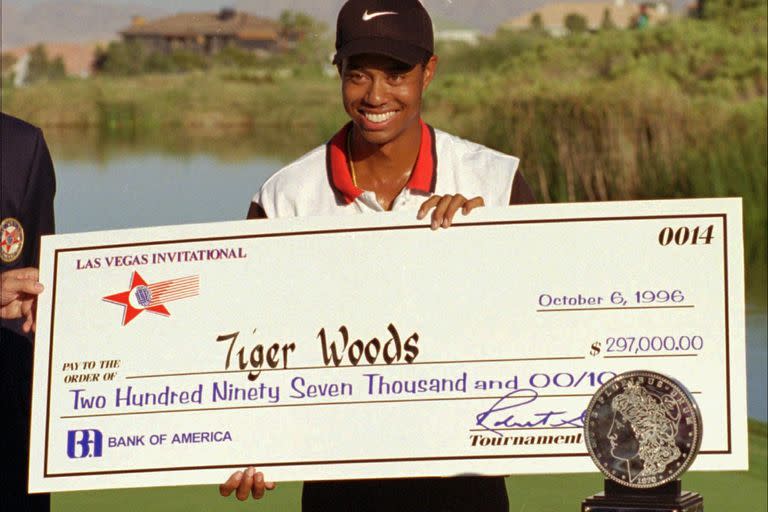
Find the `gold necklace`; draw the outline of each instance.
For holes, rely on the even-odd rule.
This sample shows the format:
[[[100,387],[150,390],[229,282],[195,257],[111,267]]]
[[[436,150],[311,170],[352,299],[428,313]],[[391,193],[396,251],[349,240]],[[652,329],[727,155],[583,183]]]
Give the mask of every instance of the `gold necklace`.
[[[350,169],[352,181],[354,186],[358,189],[356,178],[356,174],[354,164],[352,157],[351,150],[352,130],[350,127],[347,137],[346,143],[347,157]]]

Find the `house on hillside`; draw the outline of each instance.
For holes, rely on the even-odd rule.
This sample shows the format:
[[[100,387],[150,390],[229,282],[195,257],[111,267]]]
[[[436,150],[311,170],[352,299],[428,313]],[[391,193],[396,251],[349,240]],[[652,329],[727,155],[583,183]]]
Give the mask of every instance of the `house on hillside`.
[[[120,33],[125,42],[137,42],[150,51],[167,54],[177,50],[184,50],[206,55],[214,55],[226,47],[231,46],[244,50],[256,52],[271,53],[277,50],[286,42],[281,35],[280,26],[276,21],[223,7],[219,12],[185,13],[150,21],[140,17],[134,17],[131,26]]]
[[[595,31],[600,29],[607,14],[615,27],[619,29],[633,28],[639,25],[654,24],[667,19],[670,15],[669,5],[664,1],[645,1],[636,3],[629,0],[605,0],[601,1],[569,2],[549,3],[535,10],[509,20],[502,24],[499,28],[510,30],[523,30],[532,28],[532,20],[536,14],[541,23],[540,28],[555,36],[563,36],[569,34],[565,24],[565,18],[571,14],[578,14],[586,20],[588,30]]]

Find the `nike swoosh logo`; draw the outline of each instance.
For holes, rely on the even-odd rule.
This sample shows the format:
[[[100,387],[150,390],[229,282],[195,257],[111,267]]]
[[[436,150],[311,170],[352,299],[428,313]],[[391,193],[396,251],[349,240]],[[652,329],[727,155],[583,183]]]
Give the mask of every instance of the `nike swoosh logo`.
[[[370,13],[366,10],[362,17],[363,21],[369,21],[375,18],[380,16],[391,15],[396,15],[399,13],[390,11],[382,12],[378,12]]]

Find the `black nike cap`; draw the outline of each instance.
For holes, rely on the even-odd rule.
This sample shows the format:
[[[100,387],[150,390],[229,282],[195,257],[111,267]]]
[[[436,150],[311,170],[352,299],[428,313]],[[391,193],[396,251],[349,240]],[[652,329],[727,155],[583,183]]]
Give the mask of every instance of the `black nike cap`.
[[[432,22],[429,15],[420,0],[348,0],[340,10],[337,21],[336,50],[333,63],[340,64],[344,58],[362,54],[382,54],[411,65],[425,62],[434,52],[434,40]]]

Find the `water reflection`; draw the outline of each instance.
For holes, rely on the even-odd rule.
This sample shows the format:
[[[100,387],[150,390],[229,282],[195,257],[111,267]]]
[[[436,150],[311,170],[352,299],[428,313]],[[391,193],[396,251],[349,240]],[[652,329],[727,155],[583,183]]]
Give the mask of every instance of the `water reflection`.
[[[768,379],[768,316],[764,305],[761,309],[754,306],[748,309],[746,321],[747,345],[748,408],[750,417],[764,421],[768,420]]]
[[[196,155],[205,155],[222,162],[242,162],[258,158],[276,159],[287,163],[322,142],[332,135],[305,129],[277,130],[264,128],[256,130],[234,127],[221,127],[214,135],[209,131],[196,132],[188,129],[176,131],[172,126],[135,131],[113,133],[94,129],[79,130],[46,128],[45,135],[52,152],[58,160],[81,161],[106,165],[113,160],[152,154],[178,158],[184,158]]]
[[[56,208],[57,231],[61,233],[137,227],[244,219],[251,199],[264,180],[282,166],[282,161],[265,158],[255,158],[238,162],[224,163],[211,156],[200,155],[178,158],[157,154],[147,154],[112,159],[107,162],[72,161],[60,158],[56,160],[57,183]]]
[[[106,137],[95,131],[45,131],[55,163],[58,181],[56,200],[57,231],[61,233],[244,219],[251,198],[265,180],[283,165],[323,140],[311,134],[297,133],[289,139],[276,137],[271,131],[260,134],[224,133],[217,137],[167,133],[147,133],[139,137]],[[295,140],[309,141],[296,145]]]
[[[323,141],[324,135],[293,130],[289,137],[269,131],[256,134],[232,132],[216,137],[156,132],[127,137],[105,137],[96,132],[46,131],[57,173],[56,220],[59,233],[244,219],[251,198],[265,180],[280,167]],[[747,319],[748,398],[750,416],[765,421],[768,417],[766,406],[768,361],[765,262],[752,262],[748,265],[749,309]]]

